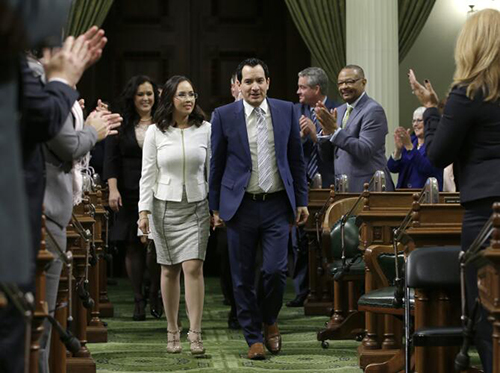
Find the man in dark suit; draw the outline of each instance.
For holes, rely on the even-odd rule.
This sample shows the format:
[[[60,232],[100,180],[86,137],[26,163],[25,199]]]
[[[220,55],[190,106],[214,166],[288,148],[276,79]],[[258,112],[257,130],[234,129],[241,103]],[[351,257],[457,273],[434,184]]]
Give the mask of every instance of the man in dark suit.
[[[321,176],[323,188],[329,188],[334,182],[334,168],[332,162],[325,162],[319,157],[317,145],[318,141],[317,135],[321,130],[321,126],[317,120],[314,108],[318,102],[322,102],[329,111],[338,106],[335,102],[327,97],[328,85],[328,78],[324,70],[318,67],[309,67],[298,73],[298,86],[297,93],[299,97],[299,103],[295,105],[300,125],[306,168],[307,181],[311,182],[315,174],[319,173]]]
[[[237,70],[243,100],[215,109],[212,119],[212,150],[209,200],[216,227],[226,222],[232,276],[239,321],[249,347],[248,356],[251,360],[265,358],[263,339],[270,353],[279,353],[281,346],[281,337],[276,321],[282,304],[286,281],[288,237],[295,213],[297,224],[303,224],[307,219],[307,188],[303,155],[297,118],[292,103],[266,98],[270,82],[268,68],[263,61],[253,58],[241,62]],[[263,253],[262,277],[263,281],[263,298],[259,310],[254,283],[255,273],[255,252],[260,243]],[[264,325],[264,339],[261,333]]]
[[[316,113],[323,129],[323,136],[320,136],[320,153],[325,161],[333,162],[336,175],[347,175],[349,184],[349,192],[362,192],[364,183],[369,182],[376,170],[384,170],[386,177],[386,190],[394,190],[394,186],[386,165],[387,161],[385,154],[385,138],[388,132],[387,120],[384,110],[381,105],[367,95],[365,89],[367,81],[362,68],[356,65],[348,65],[341,70],[338,77],[338,88],[339,92],[346,103],[332,112],[328,110],[323,103],[318,102]]]
[[[334,167],[333,162],[324,162],[319,155],[319,147],[317,134],[321,131],[314,109],[317,102],[322,102],[329,111],[337,106],[335,102],[327,97],[328,85],[328,78],[324,70],[318,67],[309,67],[298,73],[298,86],[297,93],[300,101],[295,106],[300,126],[302,143],[306,167],[306,176],[310,185],[316,175],[321,175],[322,184],[318,187],[329,188],[334,182]],[[307,237],[302,227],[297,227],[293,233],[292,246],[294,257],[293,280],[296,297],[287,303],[287,307],[302,307],[309,291],[308,284],[308,268]]]

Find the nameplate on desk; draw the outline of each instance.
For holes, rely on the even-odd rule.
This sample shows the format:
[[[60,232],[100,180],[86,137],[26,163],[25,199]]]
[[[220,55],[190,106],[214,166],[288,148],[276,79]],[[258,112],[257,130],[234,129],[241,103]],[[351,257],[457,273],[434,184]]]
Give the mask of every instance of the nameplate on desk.
[[[447,204],[460,204],[460,197],[456,196],[458,197],[452,196],[454,197],[445,197],[444,199],[444,203]]]

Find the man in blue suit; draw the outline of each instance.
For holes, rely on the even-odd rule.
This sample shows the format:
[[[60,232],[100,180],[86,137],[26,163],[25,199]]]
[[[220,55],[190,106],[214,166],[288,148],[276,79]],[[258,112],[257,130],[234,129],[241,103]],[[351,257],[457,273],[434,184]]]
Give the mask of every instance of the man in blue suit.
[[[294,216],[296,224],[304,224],[308,217],[306,176],[298,120],[292,103],[274,99],[266,98],[270,83],[268,67],[259,59],[252,58],[244,61],[236,68],[243,100],[215,109],[212,118],[212,149],[209,200],[214,217],[214,225],[219,226],[226,222],[232,278],[239,322],[249,346],[248,357],[252,359],[263,359],[265,355],[263,341],[270,352],[276,354],[281,350],[281,336],[276,322],[283,300],[286,280],[288,239]],[[254,284],[255,272],[255,255],[258,244],[263,250],[262,276],[263,280],[263,298],[259,308]],[[264,326],[264,338],[261,332]]]
[[[329,111],[337,106],[335,102],[327,97],[328,85],[328,78],[324,70],[318,67],[308,67],[298,73],[298,85],[297,94],[300,102],[294,105],[299,119],[300,130],[306,167],[306,174],[309,184],[313,181],[315,175],[320,174],[322,183],[319,187],[328,188],[334,183],[334,167],[333,162],[324,162],[319,155],[319,145],[317,136],[321,129],[314,110],[316,103],[321,101]],[[293,233],[292,246],[294,257],[293,280],[296,297],[287,303],[287,307],[302,307],[309,293],[308,280],[308,244],[306,235],[303,227],[297,227]]]
[[[347,175],[349,183],[349,192],[362,192],[364,183],[369,182],[376,170],[384,170],[386,178],[386,190],[393,190],[394,186],[386,165],[387,161],[385,155],[385,139],[388,132],[387,118],[381,105],[367,95],[365,89],[367,81],[362,68],[356,65],[348,65],[341,70],[338,77],[338,91],[346,103],[332,112],[328,110],[323,103],[318,102],[316,113],[323,129],[323,136],[320,136],[320,153],[325,161],[333,162],[336,175]]]
[[[314,108],[318,102],[322,102],[329,111],[338,106],[334,101],[327,97],[328,85],[328,78],[324,70],[318,67],[309,67],[298,73],[298,86],[297,93],[299,97],[299,102],[295,106],[299,120],[305,160],[307,181],[311,182],[315,174],[319,173],[321,176],[323,188],[329,188],[334,182],[334,167],[333,162],[325,162],[319,157],[317,145],[318,141],[317,134],[321,131],[321,127],[316,118]]]

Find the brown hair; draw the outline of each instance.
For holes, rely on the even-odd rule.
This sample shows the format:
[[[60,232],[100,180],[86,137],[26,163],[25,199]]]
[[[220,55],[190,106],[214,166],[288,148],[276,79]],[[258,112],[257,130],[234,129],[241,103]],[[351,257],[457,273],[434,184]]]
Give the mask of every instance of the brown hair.
[[[158,108],[153,119],[159,129],[164,133],[173,123],[173,119],[174,107],[173,100],[179,84],[184,81],[187,81],[193,88],[196,91],[194,86],[190,80],[186,77],[177,75],[170,78],[165,84],[162,89],[162,93],[160,97]],[[198,127],[201,126],[206,117],[206,115],[198,104],[196,99],[194,104],[194,108],[190,115],[188,120],[190,124],[194,124]]]

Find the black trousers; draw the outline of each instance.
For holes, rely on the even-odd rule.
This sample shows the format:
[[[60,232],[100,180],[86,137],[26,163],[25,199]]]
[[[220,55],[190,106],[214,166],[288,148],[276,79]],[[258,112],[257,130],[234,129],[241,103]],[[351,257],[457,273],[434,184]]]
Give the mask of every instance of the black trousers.
[[[464,206],[466,210],[464,215],[462,231],[462,250],[467,250],[491,215],[492,215],[492,204],[496,201],[500,201],[500,197],[492,199],[490,198],[468,203]],[[475,335],[474,342],[480,356],[483,367],[485,373],[492,372],[493,359],[492,350],[492,336],[493,328],[491,323],[487,319],[488,313],[481,305],[478,313],[479,320],[475,327]],[[466,278],[467,304],[470,315],[474,306],[475,301],[479,295],[477,283],[477,269],[472,265],[468,265],[466,269]]]

